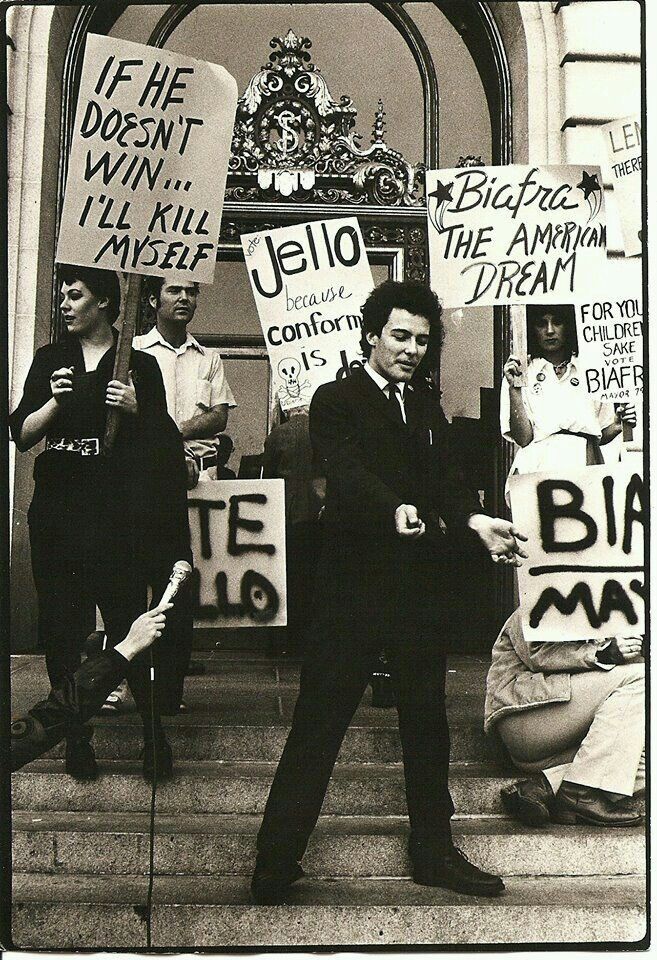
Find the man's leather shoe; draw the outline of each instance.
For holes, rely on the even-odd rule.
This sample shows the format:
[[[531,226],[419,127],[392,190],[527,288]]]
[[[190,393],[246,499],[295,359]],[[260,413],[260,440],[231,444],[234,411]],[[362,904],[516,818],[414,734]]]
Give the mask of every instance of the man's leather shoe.
[[[481,870],[469,861],[460,850],[451,843],[436,842],[429,840],[419,849],[419,842],[411,841],[409,849],[413,868],[412,875],[414,882],[423,885],[441,887],[474,896],[485,896],[490,897],[500,895],[505,889],[502,878]]]
[[[595,825],[611,827],[622,827],[635,825],[641,822],[642,816],[629,800],[625,801],[615,802],[609,794],[602,790],[564,780],[556,795],[553,814],[553,818],[556,822],[564,824],[586,823]]]
[[[87,736],[74,739],[66,739],[65,768],[67,774],[78,780],[86,781],[95,780],[99,774],[94,750]]]
[[[543,773],[501,788],[500,794],[503,806],[507,813],[524,824],[536,826],[549,822],[555,798],[551,785]]]
[[[171,747],[162,731],[154,741],[150,738],[145,741],[143,752],[143,776],[151,784],[156,776],[158,782],[171,778],[173,774],[173,759]]]
[[[275,905],[285,903],[292,884],[305,875],[300,864],[295,860],[285,860],[266,858],[262,854],[258,854],[251,884],[252,897],[255,903],[261,905]]]

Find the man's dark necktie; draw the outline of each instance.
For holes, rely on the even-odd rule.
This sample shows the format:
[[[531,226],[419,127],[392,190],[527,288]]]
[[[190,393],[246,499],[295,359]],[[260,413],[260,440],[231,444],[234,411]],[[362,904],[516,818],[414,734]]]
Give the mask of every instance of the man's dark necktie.
[[[393,382],[389,383],[387,388],[388,394],[388,399],[392,416],[400,423],[404,423],[404,420],[399,399],[399,387]]]

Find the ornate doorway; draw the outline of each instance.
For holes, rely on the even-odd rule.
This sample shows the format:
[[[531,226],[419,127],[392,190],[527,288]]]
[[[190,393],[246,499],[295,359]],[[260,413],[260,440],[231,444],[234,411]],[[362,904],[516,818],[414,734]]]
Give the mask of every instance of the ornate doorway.
[[[510,162],[511,106],[508,65],[499,31],[485,1],[466,0],[461,4],[395,4],[383,2],[353,5],[384,22],[401,37],[417,66],[424,141],[423,163],[412,165],[401,152],[387,145],[398,137],[386,134],[384,104],[371,112],[369,144],[356,133],[358,83],[349,91],[357,96],[333,99],[329,86],[311,60],[310,43],[292,31],[279,31],[266,65],[243,83],[226,199],[215,288],[203,290],[204,324],[199,338],[222,349],[231,383],[241,395],[239,408],[231,417],[230,429],[243,453],[258,453],[271,419],[268,362],[242,260],[239,234],[265,226],[277,226],[314,219],[358,214],[377,282],[385,276],[426,278],[427,258],[422,164],[438,165],[439,111],[436,66],[445,71],[440,48],[426,30],[432,19],[441,18],[455,29],[454,44],[468,50],[484,91],[489,123],[489,146],[481,153],[490,162]],[[483,453],[477,466],[477,484],[489,509],[498,510],[507,454],[494,427],[494,387],[489,387],[468,407],[453,403],[448,411],[465,440]],[[64,66],[59,182],[63,185],[84,40],[87,32],[112,33],[129,6],[120,2],[110,7],[97,3],[81,9],[72,34]],[[206,19],[223,10],[238,10],[238,4],[171,4],[147,37],[155,46],[175,46],[177,36],[200,10]],[[506,349],[506,332],[502,314],[485,320],[490,341],[490,384],[497,383]],[[188,52],[212,59],[201,39],[214,37],[217,61],[222,63],[222,34],[205,32]],[[495,605],[498,623],[509,603],[509,584],[498,584]],[[480,336],[475,326],[463,330],[456,323],[448,332],[448,343]],[[276,5],[258,5],[259,24],[266,23]],[[253,48],[245,32],[239,54],[243,63]],[[460,376],[464,367],[459,357],[451,362],[451,378]],[[457,165],[459,155],[442,150],[445,165]],[[292,4],[285,18],[295,9],[303,16],[302,6]],[[477,145],[470,143],[464,153],[477,152]],[[389,62],[389,73],[394,74],[397,63]],[[405,66],[410,82],[412,63]],[[231,465],[238,466],[239,449]],[[449,393],[449,376],[442,382]],[[314,11],[332,4],[317,4]],[[383,61],[388,49],[381,47]]]
[[[272,38],[268,63],[251,78],[238,102],[218,255],[217,282],[236,264],[243,280],[235,311],[249,310],[248,319],[242,316],[239,333],[207,333],[203,342],[220,348],[235,393],[249,397],[249,425],[244,423],[238,412],[230,430],[243,464],[253,465],[250,455],[259,452],[277,411],[271,395],[269,366],[264,341],[255,315],[240,242],[241,234],[302,222],[357,214],[376,282],[384,278],[428,280],[428,255],[423,163],[412,166],[399,151],[387,146],[384,104],[379,99],[367,145],[356,131],[357,109],[349,96],[334,100],[327,81],[311,60],[311,40],[289,30],[286,35]],[[481,457],[481,448],[494,449],[494,445],[484,443],[480,432],[461,426],[460,438],[468,449],[477,446],[471,469],[487,508],[495,493],[492,458]],[[482,584],[481,618],[474,631],[481,638],[494,618],[493,582],[483,565],[477,575]],[[462,561],[455,561],[454,566],[441,572],[456,600],[452,623],[464,621],[458,606],[459,584],[469,574]],[[467,637],[459,634],[452,642],[453,648],[463,650]],[[459,166],[482,160],[471,156],[459,158]],[[492,411],[484,405],[482,413],[492,422]],[[232,308],[225,303],[223,313],[230,313]],[[480,640],[470,646],[479,649]]]

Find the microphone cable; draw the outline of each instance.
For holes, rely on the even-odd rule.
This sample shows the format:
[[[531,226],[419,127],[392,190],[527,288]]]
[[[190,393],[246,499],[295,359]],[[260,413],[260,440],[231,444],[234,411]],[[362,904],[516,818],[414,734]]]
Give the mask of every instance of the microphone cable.
[[[145,905],[136,907],[136,911],[146,926],[146,946],[150,951],[152,942],[152,906],[154,879],[156,791],[157,785],[157,759],[155,747],[155,727],[154,712],[155,694],[154,690],[155,684],[155,674],[152,647],[150,651],[149,678],[150,727],[153,749],[153,762],[151,792],[149,812],[149,860],[147,893]],[[146,743],[143,750],[146,751]]]
[[[153,654],[153,645],[149,652],[150,663],[149,668],[150,714],[152,753],[153,761],[149,824],[149,864],[147,896],[144,911],[146,930],[147,948],[151,950],[152,936],[152,913],[154,878],[156,796],[158,777],[158,753],[155,735],[155,670]],[[186,561],[178,561],[174,564],[171,576],[158,605],[173,601],[179,590],[192,573],[192,566]]]
[[[152,646],[150,652],[149,684],[150,692],[150,714],[153,757],[153,765],[150,806],[149,841],[149,877],[145,910],[146,932],[146,941],[147,949],[151,950],[152,940],[152,905],[154,881],[155,831],[156,794],[158,774],[157,765],[157,752],[155,740],[155,723],[154,716],[155,694],[155,672]]]

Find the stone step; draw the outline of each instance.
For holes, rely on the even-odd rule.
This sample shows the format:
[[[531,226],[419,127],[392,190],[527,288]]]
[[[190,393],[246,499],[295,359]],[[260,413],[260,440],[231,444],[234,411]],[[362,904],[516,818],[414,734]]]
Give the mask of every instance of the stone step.
[[[189,677],[185,680],[185,699],[189,708],[189,714],[165,719],[175,754],[193,759],[232,760],[278,760],[284,744],[297,696],[299,664],[293,661],[235,660],[217,656],[205,661],[213,673]],[[460,657],[451,659],[447,679],[452,759],[458,761],[493,759],[500,751],[483,733],[483,707],[486,660]],[[340,759],[346,761],[385,762],[401,759],[396,710],[371,707],[371,691],[367,690],[353,719]],[[121,714],[110,718],[99,717],[94,721],[96,750],[100,758],[125,759],[137,757],[141,748],[141,720],[130,697]],[[12,715],[18,715],[47,694],[49,687],[42,658],[37,656],[13,656],[12,660]],[[48,755],[61,756],[61,746]]]
[[[298,684],[302,662],[300,658],[258,656],[251,653],[227,652],[192,654],[193,663],[203,663],[204,674],[187,677],[186,683],[215,678],[226,686],[252,685],[254,680],[259,683]],[[481,690],[481,683],[490,665],[490,657],[472,655],[464,656],[448,656],[447,690],[453,692],[476,692]],[[48,682],[45,670],[45,660],[42,654],[14,654],[11,658],[11,676],[18,683],[33,682],[41,685],[47,693]]]
[[[204,664],[207,673],[186,677],[185,682],[185,697],[205,705],[210,712],[221,711],[224,702],[233,702],[243,694],[250,694],[256,699],[276,692],[286,701],[291,698],[293,706],[299,684],[300,662],[295,660],[265,658],[233,659],[218,655],[203,660],[193,657]],[[12,696],[14,712],[29,707],[34,700],[47,695],[49,686],[43,657],[32,655],[13,655],[11,660]],[[484,703],[485,678],[490,661],[484,658],[470,657],[449,658],[446,682],[447,697],[460,702],[468,700]],[[362,700],[364,705],[369,703],[371,695],[369,689]]]
[[[62,810],[98,812],[149,811],[152,791],[143,778],[140,765],[134,761],[103,761],[99,778],[91,783],[79,782],[65,774],[62,760],[38,760],[12,775],[13,810]],[[199,761],[177,763],[175,778],[159,785],[157,792],[157,809],[162,813],[262,814],[277,763]],[[322,812],[343,815],[402,815],[407,813],[402,764],[348,764],[336,765]],[[514,778],[499,775],[491,765],[452,763],[450,769],[450,788],[457,812],[461,814],[479,815],[502,814],[499,789]]]
[[[293,658],[275,658],[229,651],[212,654],[192,654],[194,663],[202,663],[205,670],[203,674],[186,677],[186,684],[201,682],[219,682],[225,687],[250,687],[259,689],[263,684],[298,685],[302,660]],[[474,656],[449,656],[446,686],[448,693],[466,693],[479,694],[483,692],[482,681],[485,677],[490,663],[490,657]],[[11,656],[11,674],[17,690],[27,684],[38,685],[37,696],[49,689],[43,655],[19,654]]]
[[[12,775],[12,801],[14,810],[131,811],[150,810],[151,788],[142,778],[140,765],[134,761],[103,761],[100,765],[100,776],[93,783],[81,783],[66,775],[62,760],[38,760]],[[248,762],[187,761],[176,763],[174,778],[159,785],[157,792],[158,811],[165,813],[262,813],[276,769],[276,762]],[[327,793],[324,812],[345,815],[396,815],[407,813],[402,765],[398,763],[343,763],[335,767]],[[451,763],[450,768],[450,789],[457,813],[465,815],[494,815],[503,813],[499,789],[518,778],[518,773],[503,773],[496,765],[481,763]],[[644,812],[644,802],[637,804]]]
[[[191,877],[155,878],[152,917],[152,947],[182,950],[225,947],[383,945],[522,944],[541,942],[636,944],[646,936],[645,886],[641,877],[552,878],[510,878],[505,895],[493,899],[473,898],[400,880],[302,880],[293,887],[290,906],[257,907],[249,903],[247,878]],[[146,944],[146,925],[143,912],[148,886],[147,878],[25,875],[14,874],[13,939],[16,947],[24,949],[59,950],[86,949],[143,949]]]
[[[641,875],[645,870],[645,838],[643,829],[605,830],[593,827],[551,825],[541,828],[526,828],[503,818],[455,818],[453,826],[455,842],[480,867],[504,876]],[[148,871],[150,818],[146,813],[90,813],[15,811],[13,821],[14,870],[20,872],[127,875],[144,873]],[[255,837],[261,821],[260,815],[216,815],[166,814],[159,811],[156,817],[155,870],[157,874],[249,875],[255,859]],[[407,817],[358,817],[322,816],[311,839],[303,867],[311,877],[409,877],[410,871],[406,848],[408,831]]]
[[[225,712],[222,723],[199,722],[196,716],[188,715],[165,719],[164,723],[175,758],[218,761],[279,761],[289,730],[286,724],[229,723],[230,715]],[[354,762],[377,763],[400,762],[402,754],[395,712],[377,711],[378,725],[361,726],[355,722],[347,731],[337,763]],[[142,725],[137,716],[94,720],[94,747],[99,761],[137,759],[143,746]],[[457,722],[451,717],[451,756],[454,761],[493,760],[504,762],[500,749],[492,739],[484,737],[480,723],[470,718]],[[50,758],[63,757],[65,747],[62,743],[45,756]]]

